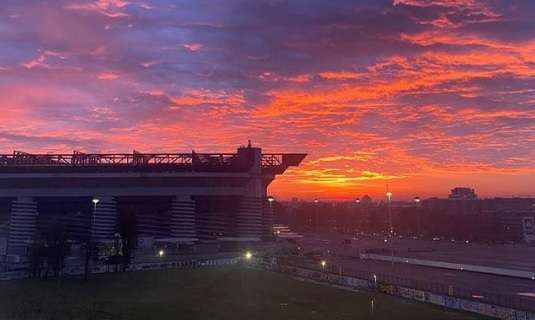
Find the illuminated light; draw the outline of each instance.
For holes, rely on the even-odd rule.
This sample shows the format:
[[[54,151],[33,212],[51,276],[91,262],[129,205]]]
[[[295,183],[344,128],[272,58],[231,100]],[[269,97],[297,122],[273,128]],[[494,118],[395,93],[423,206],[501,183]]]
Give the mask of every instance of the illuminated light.
[[[389,198],[391,198],[393,194],[391,193],[393,192],[388,191],[387,193],[386,191],[386,196]]]
[[[97,205],[100,201],[98,198],[93,198],[92,200],[93,204]]]
[[[324,260],[322,260],[321,263],[322,268],[325,268],[326,264],[326,261]]]
[[[317,198],[313,200],[315,204],[318,204],[319,202],[319,198],[318,200]]]
[[[158,252],[158,256],[161,257],[163,257],[165,255],[165,251],[162,249],[161,248]]]
[[[245,259],[247,260],[251,260],[253,255],[252,254],[250,251],[247,251],[245,254]]]
[[[386,239],[384,239],[384,242],[387,243],[389,241]]]
[[[273,203],[275,200],[273,196],[268,196],[267,199],[269,203]]]

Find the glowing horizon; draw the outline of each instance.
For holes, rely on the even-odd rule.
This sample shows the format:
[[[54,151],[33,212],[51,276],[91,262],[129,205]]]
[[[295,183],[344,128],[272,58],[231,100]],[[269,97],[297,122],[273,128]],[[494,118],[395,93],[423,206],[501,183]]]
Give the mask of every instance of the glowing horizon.
[[[383,197],[387,182],[396,200],[445,195],[455,186],[472,186],[480,196],[535,196],[535,4],[468,0],[323,1],[228,1],[224,6],[203,2],[153,0],[8,1],[0,9],[0,129],[1,153],[10,153],[14,149],[30,152],[129,152],[134,149],[144,152],[232,152],[250,139],[267,152],[304,152],[309,154],[300,167],[288,171],[270,186],[270,192],[278,198],[352,199],[367,194],[377,199]]]

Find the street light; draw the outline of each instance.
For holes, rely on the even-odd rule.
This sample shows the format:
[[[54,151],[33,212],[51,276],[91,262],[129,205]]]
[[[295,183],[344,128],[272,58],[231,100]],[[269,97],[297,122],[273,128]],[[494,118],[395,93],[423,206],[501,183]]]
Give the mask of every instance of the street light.
[[[98,204],[100,200],[96,198],[92,198],[93,208],[93,212],[91,218],[91,223],[89,233],[87,238],[85,242],[85,250],[84,273],[84,278],[86,281],[90,272],[90,262],[93,249],[93,238],[95,219],[97,208],[97,204]]]
[[[161,248],[158,252],[158,256],[161,257],[163,257],[165,255],[165,251],[162,249]]]
[[[362,217],[359,217],[360,209],[360,198],[356,198],[355,201],[355,208],[354,219],[352,219],[351,227],[353,232],[357,230],[354,229],[362,229]],[[358,219],[358,223],[354,221]]]
[[[268,196],[267,199],[270,204],[272,204],[275,200],[276,199],[272,196]]]
[[[394,236],[393,235],[392,215],[391,210],[391,204],[392,192],[388,191],[387,190],[386,194],[388,206],[389,223],[390,233],[390,237]]]
[[[251,260],[252,256],[252,253],[250,251],[246,251],[245,255],[245,259],[247,260]]]
[[[421,218],[420,214],[419,209],[421,205],[421,201],[420,197],[416,196],[414,199],[414,201],[416,209],[415,209],[417,213],[417,228],[418,236],[420,235],[421,231]]]
[[[98,198],[94,198],[92,199],[93,207],[93,213],[91,223],[91,228],[90,232],[91,236],[92,237],[94,230],[95,219],[97,210],[97,206],[100,201]]]
[[[314,202],[315,214],[315,225],[316,231],[318,231],[319,223],[319,216],[318,209],[319,199],[316,198],[312,201]]]
[[[394,267],[393,260],[393,249],[392,245],[393,237],[393,224],[392,219],[391,204],[392,192],[388,191],[386,193],[388,204],[389,227],[390,228],[389,232],[390,236],[390,243],[389,243],[391,254],[391,258],[392,268]]]
[[[324,270],[326,265],[326,261],[324,260],[322,260],[321,263],[322,269]]]

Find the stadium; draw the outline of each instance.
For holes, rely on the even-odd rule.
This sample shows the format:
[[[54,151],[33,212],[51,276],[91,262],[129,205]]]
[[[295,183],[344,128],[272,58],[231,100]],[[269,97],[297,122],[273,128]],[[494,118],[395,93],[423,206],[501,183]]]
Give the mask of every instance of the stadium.
[[[153,154],[134,152],[130,154],[88,154],[75,151],[71,154],[30,154],[16,151],[12,154],[0,155],[0,254],[21,257],[27,256],[31,245],[35,239],[44,237],[53,225],[61,225],[70,242],[79,243],[88,238],[100,243],[110,243],[116,237],[118,218],[125,214],[135,218],[137,235],[140,245],[148,247],[157,242],[189,247],[257,242],[272,239],[273,212],[266,191],[269,184],[289,167],[299,165],[307,154],[263,154],[261,148],[254,147],[250,144],[245,147],[238,148],[236,153],[203,153]]]

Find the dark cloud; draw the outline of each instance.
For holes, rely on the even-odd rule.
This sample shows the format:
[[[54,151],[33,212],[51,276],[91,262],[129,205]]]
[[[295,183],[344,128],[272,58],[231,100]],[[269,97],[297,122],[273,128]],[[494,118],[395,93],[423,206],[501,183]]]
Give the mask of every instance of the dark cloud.
[[[226,149],[250,139],[279,151],[307,151],[311,160],[285,182],[290,186],[301,183],[331,193],[333,186],[357,187],[347,181],[401,177],[409,178],[417,171],[421,176],[436,177],[452,170],[480,175],[495,175],[511,171],[532,176],[535,128],[532,112],[535,105],[535,8],[532,1],[448,1],[406,0],[386,1],[314,0],[290,1],[274,0],[256,1],[232,0],[223,2],[202,1],[138,0],[22,1],[6,0],[0,8],[0,107],[3,112],[0,137],[8,153],[12,147],[38,151],[68,150],[75,148],[89,150],[129,150]],[[348,165],[347,159],[367,159]],[[313,175],[325,184],[314,184]]]

